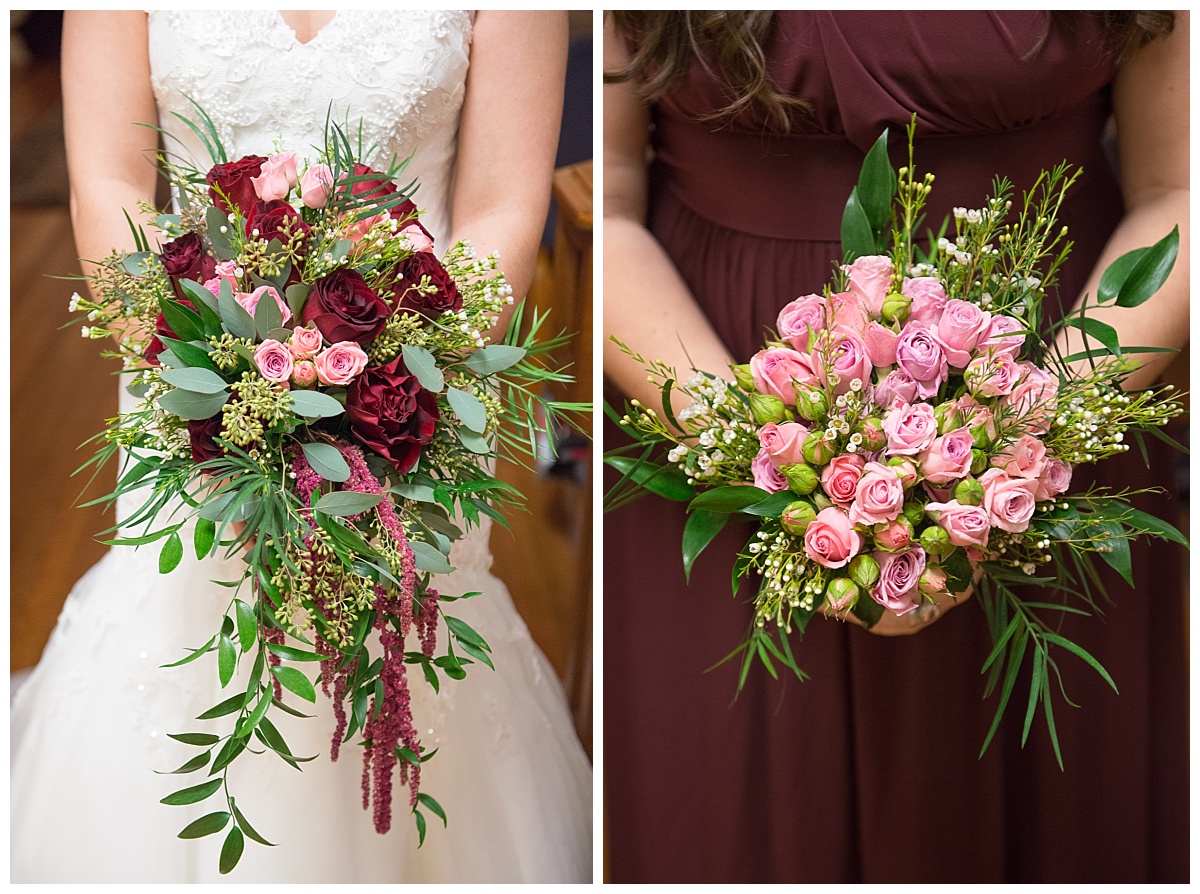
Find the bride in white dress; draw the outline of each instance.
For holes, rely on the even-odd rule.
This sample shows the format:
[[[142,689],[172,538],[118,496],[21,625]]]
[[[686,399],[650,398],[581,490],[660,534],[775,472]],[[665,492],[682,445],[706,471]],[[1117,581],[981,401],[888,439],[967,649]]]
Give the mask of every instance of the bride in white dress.
[[[379,836],[362,806],[358,749],[344,748],[338,764],[327,760],[334,719],[328,701],[319,696],[315,719],[277,718],[295,755],[321,755],[298,773],[271,754],[244,755],[232,766],[230,787],[249,823],[277,847],[248,843],[242,860],[230,876],[217,875],[221,835],[183,842],[176,833],[211,805],[163,806],[158,799],[201,779],[154,773],[174,769],[196,753],[166,735],[202,728],[192,718],[223,699],[213,660],[163,670],[217,630],[229,594],[209,581],[240,577],[240,562],[197,562],[191,555],[170,575],[159,575],[155,549],[114,548],[81,580],[69,598],[41,662],[17,696],[12,710],[11,881],[164,882],[312,882],[589,881],[591,877],[591,769],[574,733],[559,683],[516,612],[502,583],[491,575],[486,526],[457,543],[443,593],[485,592],[455,607],[490,642],[497,670],[477,666],[437,695],[422,681],[413,681],[413,712],[425,742],[441,750],[422,770],[422,787],[446,808],[448,828],[432,817],[423,848],[402,802],[397,800],[392,831]],[[77,244],[82,256],[94,259],[130,242],[120,210],[152,196],[156,178],[146,157],[155,134],[132,123],[154,121],[180,138],[201,170],[210,160],[172,113],[191,114],[185,93],[212,115],[231,158],[319,145],[331,101],[335,120],[363,118],[364,145],[379,146],[367,163],[382,170],[390,158],[413,156],[406,173],[421,182],[415,201],[442,251],[463,236],[482,249],[500,249],[505,273],[518,295],[528,287],[548,198],[566,52],[565,14],[494,12],[244,12],[68,13],[64,31],[64,98]]]

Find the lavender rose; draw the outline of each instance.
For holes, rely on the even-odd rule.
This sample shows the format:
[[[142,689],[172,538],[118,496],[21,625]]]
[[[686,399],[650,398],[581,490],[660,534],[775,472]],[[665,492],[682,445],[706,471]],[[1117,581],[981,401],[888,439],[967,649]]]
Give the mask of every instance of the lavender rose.
[[[871,594],[876,601],[897,615],[902,615],[916,608],[918,603],[913,599],[916,595],[921,576],[926,566],[926,555],[924,550],[916,545],[903,551],[888,553],[879,552],[874,555],[880,566],[880,576]]]
[[[921,398],[928,398],[936,395],[939,387],[948,377],[949,367],[943,348],[930,330],[910,322],[895,341],[896,364],[915,381],[917,394]]]
[[[974,440],[970,432],[964,426],[935,439],[928,449],[920,455],[921,472],[925,479],[935,485],[945,485],[968,474],[971,466]]]

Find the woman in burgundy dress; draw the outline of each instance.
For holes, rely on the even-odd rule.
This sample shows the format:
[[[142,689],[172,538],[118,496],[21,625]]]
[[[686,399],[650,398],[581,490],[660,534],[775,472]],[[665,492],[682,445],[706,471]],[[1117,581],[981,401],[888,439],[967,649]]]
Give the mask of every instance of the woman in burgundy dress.
[[[1082,882],[1186,881],[1188,874],[1187,662],[1178,549],[1159,541],[1134,548],[1135,591],[1107,574],[1112,603],[1102,618],[1072,619],[1063,632],[1093,652],[1118,683],[1120,696],[1072,655],[1059,657],[1067,697],[1055,692],[1055,715],[1066,771],[1060,771],[1040,719],[1021,749],[1022,699],[1016,700],[985,756],[978,755],[997,703],[983,700],[980,667],[991,646],[983,612],[971,601],[921,629],[898,625],[912,637],[877,636],[851,625],[815,618],[798,649],[811,682],[775,681],[757,666],[737,699],[734,663],[704,672],[738,642],[751,617],[744,598],[731,598],[729,568],[749,531],[728,529],[697,561],[687,585],[679,557],[683,507],[650,497],[607,516],[605,528],[605,779],[611,881]],[[606,24],[606,71],[620,71],[658,35],[683,52],[685,76],[646,104],[638,86],[675,70],[669,55],[605,89],[605,329],[649,357],[720,373],[751,357],[784,303],[822,288],[840,254],[840,217],[866,150],[886,126],[898,150],[911,113],[917,113],[917,168],[937,173],[927,219],[939,222],[953,204],[979,208],[999,173],[1021,188],[1064,158],[1084,169],[1062,212],[1076,246],[1059,284],[1065,305],[1094,290],[1098,270],[1123,251],[1151,243],[1188,220],[1188,14],[1155,23],[1081,13],[1002,12],[669,13],[661,32],[628,15]],[[1112,318],[1126,344],[1181,346],[1187,336],[1187,241],[1173,275],[1153,301]],[[1169,485],[1174,455],[1151,447],[1149,472],[1136,450],[1102,465],[1100,482],[1121,486]],[[608,379],[628,396],[656,405],[640,367],[611,347],[605,357]],[[1118,180],[1101,146],[1104,128],[1115,114],[1121,174]],[[1141,500],[1140,507],[1170,520],[1179,505],[1166,495]],[[689,32],[725,53],[687,54]],[[757,46],[766,54],[766,87],[749,63]],[[1153,383],[1165,360],[1138,372],[1136,387]],[[714,43],[702,25],[722,15]]]

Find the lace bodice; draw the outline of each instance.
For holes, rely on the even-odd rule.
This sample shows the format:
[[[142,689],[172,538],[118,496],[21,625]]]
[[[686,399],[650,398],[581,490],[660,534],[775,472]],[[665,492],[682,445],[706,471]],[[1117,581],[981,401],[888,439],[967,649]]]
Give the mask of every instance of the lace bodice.
[[[383,170],[394,156],[398,161],[412,156],[403,182],[415,177],[420,185],[414,199],[441,250],[448,248],[451,191],[455,161],[458,120],[464,96],[473,18],[468,11],[340,11],[307,43],[301,43],[277,10],[239,10],[235,11],[162,11],[149,13],[149,45],[152,81],[160,115],[160,126],[181,141],[167,140],[167,150],[178,151],[180,142],[198,169],[212,164],[205,148],[174,115],[196,118],[191,98],[214,120],[230,159],[290,148],[303,155],[322,143],[327,115],[356,135],[360,124],[366,163]]]

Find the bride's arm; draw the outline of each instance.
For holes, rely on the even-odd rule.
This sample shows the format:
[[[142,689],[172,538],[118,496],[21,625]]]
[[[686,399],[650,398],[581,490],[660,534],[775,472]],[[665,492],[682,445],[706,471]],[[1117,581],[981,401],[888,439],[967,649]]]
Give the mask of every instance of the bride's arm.
[[[1187,343],[1189,331],[1189,13],[1177,12],[1174,32],[1145,46],[1123,65],[1114,84],[1114,108],[1116,117],[1122,191],[1127,212],[1107,244],[1084,290],[1092,299],[1087,316],[1105,321],[1117,329],[1122,344],[1179,348]],[[1154,244],[1178,224],[1180,231],[1179,251],[1173,272],[1158,294],[1137,308],[1093,308],[1100,274],[1113,259],[1130,250]],[[1143,388],[1152,384],[1177,354],[1132,354],[1142,365],[1126,383],[1126,388]],[[1068,352],[1081,348],[1081,335],[1070,329]]]
[[[62,45],[62,82],[65,136],[70,184],[70,206],[78,256],[91,261],[99,261],[116,249],[134,250],[133,238],[121,209],[137,222],[137,203],[153,200],[157,176],[153,157],[157,142],[154,131],[136,123],[156,124],[156,107],[150,81],[146,13],[138,11],[69,11],[65,12]],[[84,262],[85,274],[92,266]]]
[[[658,359],[677,369],[684,378],[692,367],[728,376],[729,354],[665,251],[646,227],[648,175],[647,160],[650,114],[630,81],[604,85],[604,202],[604,323],[606,336],[614,336],[648,359]],[[659,407],[659,390],[647,382],[645,370],[607,338],[604,347],[604,374],[629,397],[641,400],[647,407]],[[609,15],[605,21],[604,70],[625,67],[628,52]]]
[[[453,241],[467,238],[481,255],[499,249],[501,266],[517,300],[526,295],[533,278],[540,239],[547,214],[563,101],[567,48],[567,20],[565,12],[483,10],[476,13],[464,102],[460,122],[457,163],[452,210]]]

